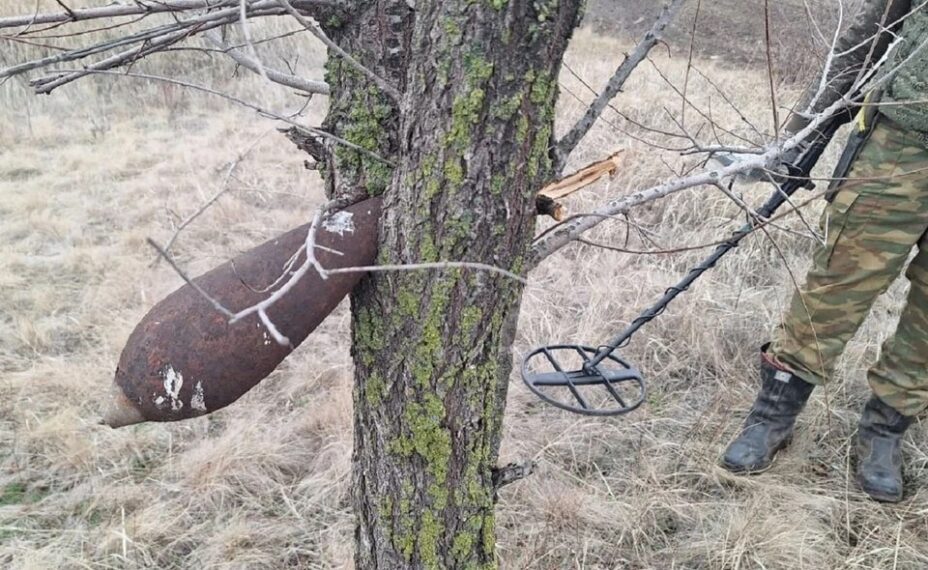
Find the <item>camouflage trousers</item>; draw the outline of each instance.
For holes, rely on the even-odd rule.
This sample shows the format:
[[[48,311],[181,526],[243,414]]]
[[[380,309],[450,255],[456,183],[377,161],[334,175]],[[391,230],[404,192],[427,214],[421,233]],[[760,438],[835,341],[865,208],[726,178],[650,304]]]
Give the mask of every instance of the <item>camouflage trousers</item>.
[[[883,345],[879,359],[868,372],[869,385],[878,397],[904,415],[915,416],[928,406],[928,233],[928,150],[916,134],[905,131],[883,116],[862,149],[848,176],[823,214],[822,226],[826,234],[825,245],[817,250],[805,284],[794,296],[788,311],[774,335],[768,356],[811,384],[822,384],[832,376],[835,363],[868,314],[874,302],[905,269],[910,291],[895,333]],[[912,251],[917,248],[917,253],[906,269]]]

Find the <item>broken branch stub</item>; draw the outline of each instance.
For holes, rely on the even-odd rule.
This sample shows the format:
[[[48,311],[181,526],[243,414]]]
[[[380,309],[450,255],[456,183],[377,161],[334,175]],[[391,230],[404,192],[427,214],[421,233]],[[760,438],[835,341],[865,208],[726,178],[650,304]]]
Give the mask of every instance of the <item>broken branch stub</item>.
[[[548,185],[540,191],[536,197],[536,214],[541,215],[548,215],[560,222],[566,217],[567,208],[557,201],[593,184],[605,176],[614,176],[621,165],[623,150],[619,150],[607,158],[590,164],[574,173]]]
[[[233,324],[190,285],[183,286],[153,307],[133,331],[121,355],[114,379],[113,400],[103,419],[104,424],[117,427],[148,421],[174,421],[200,416],[220,409],[232,403],[270,374],[335,308],[365,274],[361,273],[332,274],[325,279],[313,269],[266,312],[280,333],[290,339],[291,346],[278,345],[255,313]],[[309,228],[307,224],[271,240],[196,278],[194,282],[224,306],[235,311],[255,305],[268,296],[262,290],[278,280],[285,268],[300,265],[287,263],[303,244]],[[316,237],[316,257],[324,267],[331,269],[371,265],[376,255],[381,198],[373,198],[336,213],[324,221]]]

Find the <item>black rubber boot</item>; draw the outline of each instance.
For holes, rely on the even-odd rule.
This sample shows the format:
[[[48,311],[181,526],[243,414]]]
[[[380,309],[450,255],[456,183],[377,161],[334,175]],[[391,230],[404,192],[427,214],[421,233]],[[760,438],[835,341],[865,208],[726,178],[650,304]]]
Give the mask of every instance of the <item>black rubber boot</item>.
[[[857,455],[857,464],[856,479],[862,490],[875,500],[886,502],[900,502],[903,496],[903,467],[901,446],[903,434],[914,421],[913,417],[904,416],[875,396],[871,396],[864,408],[860,417],[856,447]]]
[[[796,418],[805,405],[815,386],[784,370],[778,368],[762,357],[761,372],[762,386],[753,406],[742,427],[741,433],[728,447],[721,461],[723,467],[734,473],[745,474],[754,474],[766,471],[771,465],[777,452],[789,443]]]

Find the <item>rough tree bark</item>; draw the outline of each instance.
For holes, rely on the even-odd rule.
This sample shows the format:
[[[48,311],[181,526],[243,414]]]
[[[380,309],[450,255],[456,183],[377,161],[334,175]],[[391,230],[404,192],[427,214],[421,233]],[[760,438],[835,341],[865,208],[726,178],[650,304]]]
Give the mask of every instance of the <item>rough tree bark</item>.
[[[395,169],[342,148],[331,148],[326,173],[330,193],[336,196],[362,191],[371,194],[386,192],[379,263],[409,263],[458,260],[489,263],[521,273],[534,230],[535,194],[551,176],[557,76],[565,48],[581,14],[579,0],[371,0],[357,3],[350,16],[323,23],[339,44],[404,93],[398,105],[381,93],[358,72],[331,56],[327,78],[332,88],[332,107],[325,127],[395,162]],[[496,568],[493,470],[497,459],[511,361],[510,348],[521,295],[521,285],[504,277],[466,269],[438,272],[404,272],[370,276],[352,296],[355,393],[354,505],[358,518],[356,564],[359,569],[426,568]]]

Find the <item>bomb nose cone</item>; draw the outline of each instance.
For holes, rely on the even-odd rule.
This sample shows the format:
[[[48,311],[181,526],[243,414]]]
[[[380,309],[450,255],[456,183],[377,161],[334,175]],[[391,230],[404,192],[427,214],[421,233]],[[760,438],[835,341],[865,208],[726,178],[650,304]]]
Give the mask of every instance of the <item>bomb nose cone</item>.
[[[110,393],[110,400],[104,412],[100,423],[108,426],[112,428],[117,428],[140,423],[146,421],[141,412],[130,401],[119,387],[114,384]]]

